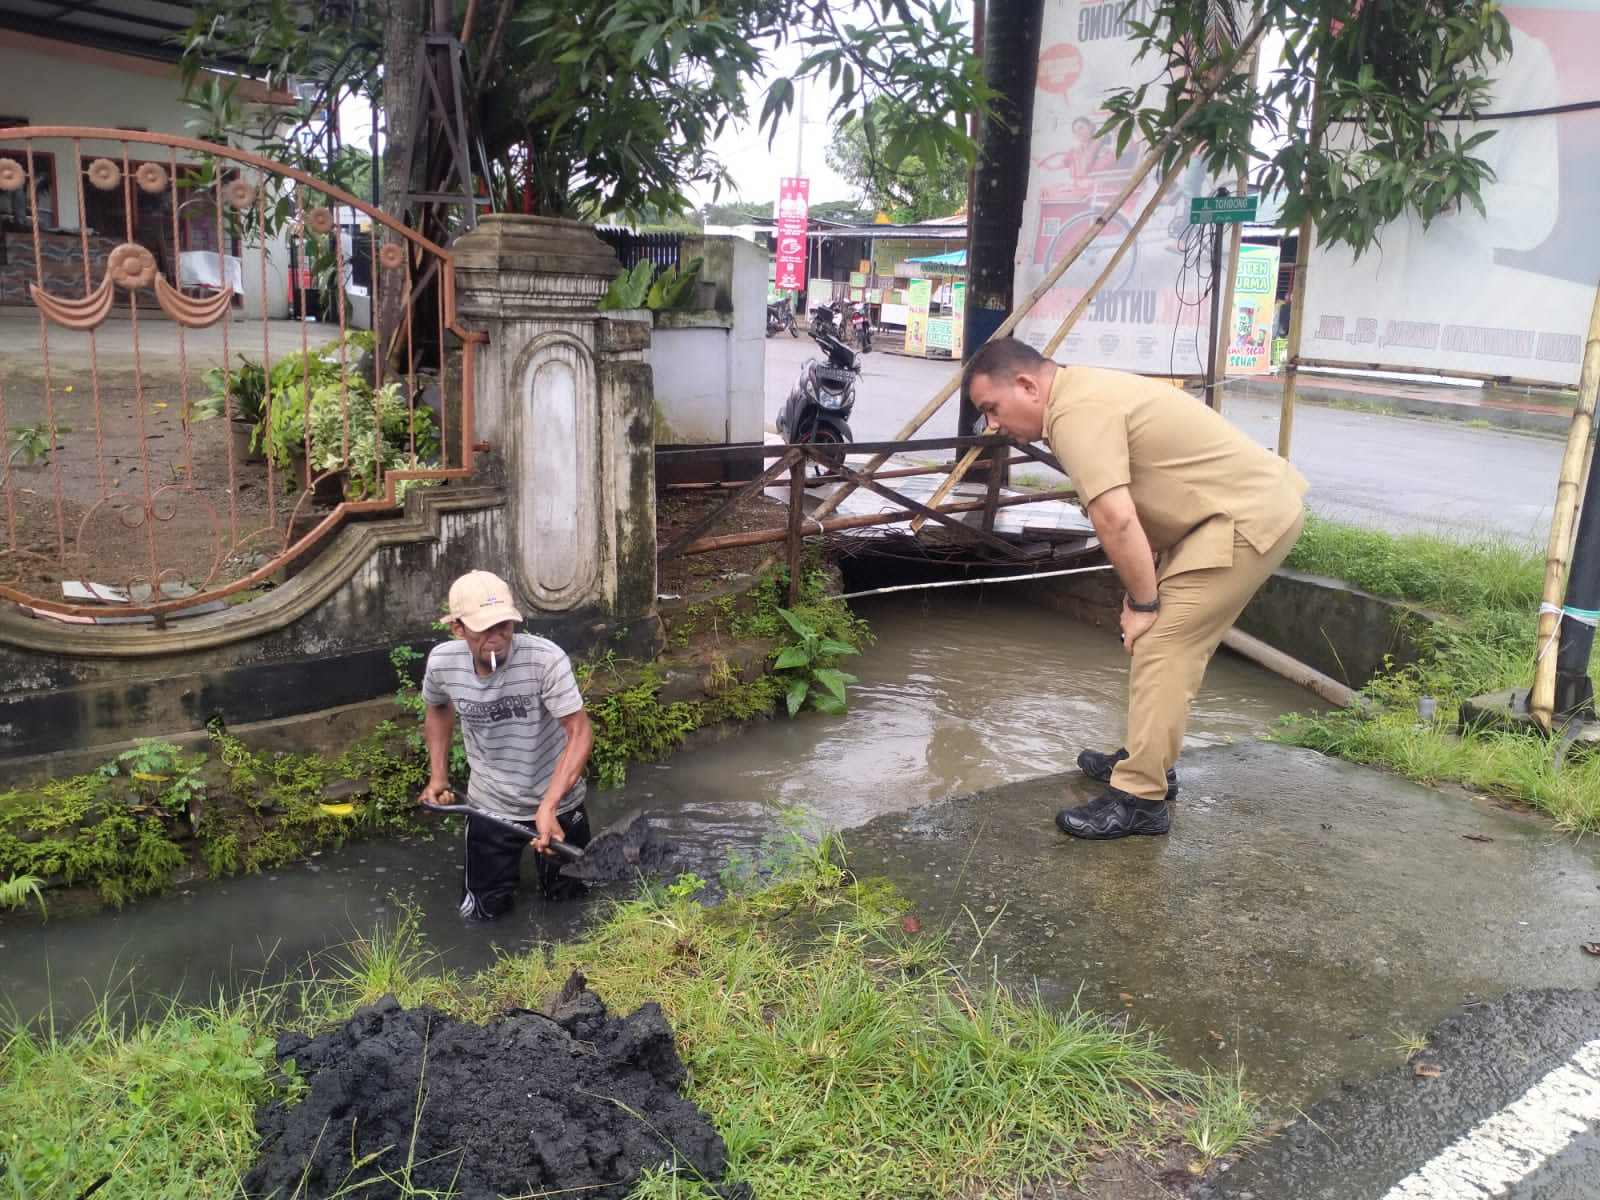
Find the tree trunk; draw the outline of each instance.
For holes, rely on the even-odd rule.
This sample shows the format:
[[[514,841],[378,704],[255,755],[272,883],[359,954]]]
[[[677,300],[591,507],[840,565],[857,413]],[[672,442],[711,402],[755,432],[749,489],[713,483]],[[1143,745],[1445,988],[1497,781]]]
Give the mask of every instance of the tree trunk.
[[[374,170],[381,169],[384,212],[409,226],[413,215],[405,211],[406,197],[416,190],[415,177],[422,164],[409,154],[416,115],[414,108],[421,45],[424,0],[387,0],[384,24],[383,91],[381,101],[385,138],[381,164],[374,164]],[[397,330],[402,327],[403,286],[380,286],[374,315],[379,345],[391,359]],[[379,270],[375,264],[374,281],[405,278],[401,273]],[[392,234],[385,241],[396,240]]]
[[[972,182],[968,224],[968,259],[966,308],[963,348],[968,357],[994,333],[1013,306],[1014,262],[1029,171],[1032,108],[1043,14],[1043,0],[987,0],[982,19],[982,51],[986,80],[999,94],[993,116],[983,121],[978,132],[978,154]],[[963,396],[958,417],[958,435],[970,431],[977,416]]]

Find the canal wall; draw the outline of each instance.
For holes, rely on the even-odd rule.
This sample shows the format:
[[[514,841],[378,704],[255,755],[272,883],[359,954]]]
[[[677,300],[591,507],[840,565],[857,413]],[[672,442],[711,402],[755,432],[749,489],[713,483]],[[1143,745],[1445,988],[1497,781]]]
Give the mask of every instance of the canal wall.
[[[1388,663],[1404,665],[1420,660],[1419,634],[1437,617],[1411,605],[1366,593],[1334,579],[1280,569],[1261,588],[1236,623],[1238,628],[1352,689],[1360,689]],[[1124,591],[1112,572],[1097,572],[1026,584],[1030,600],[1089,623],[1115,629]]]

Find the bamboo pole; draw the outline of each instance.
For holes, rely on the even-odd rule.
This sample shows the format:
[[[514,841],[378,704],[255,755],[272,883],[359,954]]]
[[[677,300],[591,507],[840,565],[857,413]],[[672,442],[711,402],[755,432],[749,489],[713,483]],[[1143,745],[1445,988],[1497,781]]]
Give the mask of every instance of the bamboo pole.
[[[1058,327],[1041,352],[1046,359],[1051,356],[1128,252],[1135,245],[1140,234],[1159,206],[1167,191],[1186,166],[1192,152],[1191,148],[1182,152],[1172,168],[1160,182],[1126,236],[1103,268]],[[937,506],[961,480],[984,450],[980,445],[970,449],[936,490],[929,501],[930,506]],[[919,532],[925,518],[919,516],[911,524],[912,533]]]
[[[1193,100],[1163,138],[1149,150],[1133,171],[1124,187],[1108,204],[1079,240],[1027,296],[1022,303],[991,335],[991,340],[1008,335],[1093,241],[1115,213],[1157,165],[1168,150],[1183,140],[1183,135],[1200,111],[1212,100],[1217,84],[1201,79]],[[962,372],[959,366],[953,376],[892,440],[906,440],[926,423],[959,387]],[[1227,78],[1233,64],[1254,52],[1266,28],[1266,19],[1263,15],[1253,23],[1234,50],[1228,71],[1218,71],[1215,79]],[[848,485],[834,492],[813,515],[824,518],[835,510],[854,489]],[[890,455],[875,455],[864,468],[865,474],[875,471]]]
[[[1291,295],[1291,319],[1286,348],[1284,381],[1277,452],[1281,458],[1289,458],[1295,404],[1299,354],[1302,342],[1307,274],[1314,233],[1311,215],[1307,213],[1302,219],[1297,238],[1297,251],[1294,280]],[[1309,133],[1310,149],[1314,153],[1322,133],[1323,100],[1320,91],[1313,96],[1311,126]]]
[[[1529,698],[1529,712],[1547,732],[1553,726],[1557,643],[1566,578],[1573,541],[1575,515],[1580,497],[1600,381],[1600,287],[1597,291],[1586,336],[1577,400],[1563,459],[1547,551],[1544,589],[1538,623],[1537,652],[1533,681]]]
[[[1291,296],[1291,316],[1286,349],[1277,454],[1281,457],[1288,459],[1292,434],[1297,382],[1297,365],[1303,330],[1306,286],[1305,281],[1313,229],[1311,217],[1307,215],[1302,220],[1298,234],[1295,272]]]
[[[1235,288],[1240,262],[1244,222],[1234,222],[1230,230],[1226,269],[1222,279],[1217,281],[1217,287],[1224,289],[1218,293],[1223,299],[1217,337],[1222,344],[1212,383],[1212,391],[1205,401],[1218,413],[1222,413],[1224,392],[1223,384],[1228,374],[1227,337],[1232,326]],[[1236,195],[1248,196],[1248,179],[1244,170],[1237,174]]]

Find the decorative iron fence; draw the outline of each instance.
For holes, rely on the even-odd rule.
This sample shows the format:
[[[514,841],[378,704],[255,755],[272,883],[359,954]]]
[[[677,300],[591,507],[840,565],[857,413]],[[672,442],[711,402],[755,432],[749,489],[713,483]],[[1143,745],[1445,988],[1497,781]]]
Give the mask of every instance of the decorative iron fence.
[[[273,580],[353,514],[395,510],[408,488],[471,473],[473,336],[456,327],[451,255],[350,195],[250,153],[187,139],[109,129],[23,127],[0,132],[0,594],[40,615],[80,621],[166,616],[219,603]]]
[[[648,261],[655,265],[657,275],[666,268],[680,263],[684,234],[664,232],[642,233],[615,227],[597,227],[595,233],[616,251],[623,270],[631,270],[639,261]]]

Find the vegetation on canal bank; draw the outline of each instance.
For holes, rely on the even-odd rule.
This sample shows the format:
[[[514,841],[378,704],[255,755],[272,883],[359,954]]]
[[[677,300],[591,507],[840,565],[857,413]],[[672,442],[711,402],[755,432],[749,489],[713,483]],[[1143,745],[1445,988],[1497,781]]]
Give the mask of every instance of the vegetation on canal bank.
[[[94,888],[103,902],[117,906],[190,879],[265,870],[352,836],[407,832],[417,827],[415,799],[427,775],[420,695],[411,680],[418,656],[403,647],[393,654],[399,680],[396,717],[336,755],[273,753],[253,748],[220,727],[211,729],[206,752],[188,752],[169,742],[145,741],[90,773],[0,792],[0,910],[40,900],[40,889],[76,884]],[[843,603],[822,598],[830,583],[820,571],[808,572],[794,608],[786,608],[787,572],[781,566],[741,592],[701,599],[668,617],[669,651],[654,663],[623,661],[608,653],[575,665],[596,735],[589,773],[600,788],[620,785],[630,764],[662,759],[699,730],[743,724],[810,700],[810,708],[842,709],[842,657],[870,639],[870,631]],[[457,732],[453,778],[468,778]]]
[[[763,1200],[1013,1196],[1024,1181],[1061,1180],[1110,1150],[1142,1155],[1186,1142],[1196,1163],[1228,1152],[1253,1122],[1233,1080],[1197,1076],[1172,1066],[1152,1038],[1080,1010],[1052,1013],[1037,1000],[963,973],[887,884],[852,878],[833,839],[813,848],[791,832],[756,870],[729,873],[727,899],[713,908],[697,902],[702,881],[686,876],[617,905],[585,937],[503,960],[472,979],[437,971],[407,918],[293,981],[236,994],[207,1007],[137,1013],[108,1003],[78,1030],[15,1027],[0,1033],[0,1195],[69,1200],[114,1179],[107,1196],[233,1197],[255,1151],[253,1111],[281,1088],[293,1097],[306,1083],[275,1078],[273,1038],[286,1028],[319,1033],[388,994],[405,1006],[429,1003],[460,1019],[483,1022],[512,1008],[537,1008],[576,968],[616,1014],[654,1000],[672,1023],[690,1079],[685,1096],[704,1110],[728,1144],[730,1181],[747,1182]],[[662,1173],[634,1188],[637,1200],[714,1196],[714,1192]]]
[[[1532,682],[1544,571],[1542,558],[1502,540],[1457,541],[1426,535],[1392,536],[1312,518],[1286,565],[1294,569],[1335,578],[1374,594],[1406,601],[1439,617],[1435,622],[1418,620],[1415,633],[1425,655],[1419,663],[1385,669],[1362,690],[1370,704],[1320,716],[1297,715],[1282,720],[1275,733],[1282,740],[1358,762],[1382,766],[1421,783],[1453,782],[1495,797],[1528,804],[1549,814],[1559,827],[1576,831],[1600,832],[1600,756],[1577,746],[1563,754],[1559,742],[1522,733],[1457,730],[1461,702]],[[1423,720],[1418,703],[1425,697],[1435,700],[1433,718]]]

